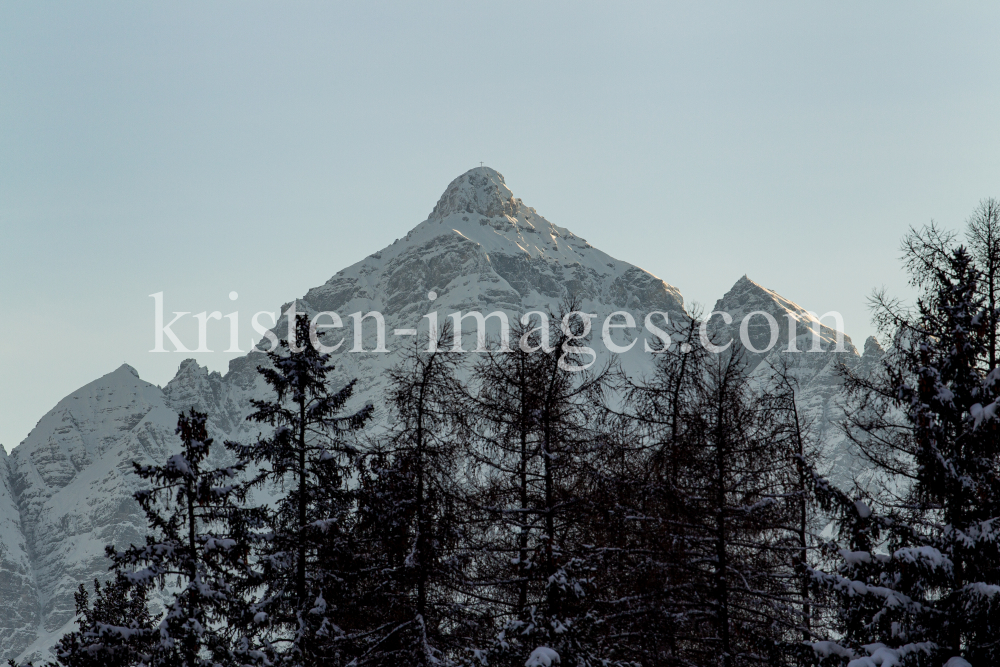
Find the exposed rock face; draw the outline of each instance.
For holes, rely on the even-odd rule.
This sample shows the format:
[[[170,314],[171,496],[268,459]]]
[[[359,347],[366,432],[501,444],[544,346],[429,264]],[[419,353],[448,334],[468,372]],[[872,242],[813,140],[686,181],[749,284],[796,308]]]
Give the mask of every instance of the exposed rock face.
[[[9,459],[5,451],[0,448],[0,597],[5,609],[4,617],[0,624],[0,647],[7,647],[11,658],[34,640],[41,614],[34,570],[27,549],[27,543],[22,530],[20,513],[9,485],[10,479]]]
[[[413,343],[413,339],[393,338],[393,329],[418,329],[421,347],[426,347],[427,313],[435,311],[441,324],[453,313],[504,311],[512,324],[525,313],[536,310],[557,313],[565,302],[575,302],[580,310],[598,315],[594,327],[599,337],[600,321],[613,311],[628,311],[640,326],[647,311],[663,311],[680,320],[688,318],[680,291],[648,272],[603,253],[565,228],[552,224],[511,194],[501,175],[489,168],[476,168],[452,181],[429,217],[395,243],[333,276],[326,284],[308,291],[294,306],[311,315],[325,311],[337,312],[344,322],[344,329],[327,331],[323,342],[332,346],[343,340],[337,363],[341,381],[356,376],[363,391],[357,401],[372,400],[378,406],[383,373],[399,360],[393,352]],[[352,313],[382,312],[386,323],[388,353],[353,354],[344,352],[354,345]],[[377,346],[373,321],[365,320],[363,336],[364,349],[371,350]],[[466,350],[475,349],[475,323],[470,319],[462,322]],[[287,332],[287,318],[282,318],[274,329],[280,336]],[[628,357],[627,363],[636,369],[650,360]],[[487,322],[491,337],[499,332],[496,318]]]
[[[881,356],[881,350],[874,338],[869,338],[862,358],[849,337],[819,321],[818,316],[744,276],[716,304],[713,310],[728,314],[733,319],[728,325],[719,314],[712,318],[709,329],[719,345],[732,341],[732,349],[743,355],[749,373],[764,381],[777,369],[786,369],[795,386],[798,409],[808,424],[812,435],[823,446],[824,470],[835,482],[845,484],[851,480],[856,462],[850,454],[845,438],[838,425],[843,416],[842,366],[867,372]]]
[[[414,326],[422,315],[430,310],[427,293],[434,290],[440,299],[432,305],[443,315],[458,310],[506,308],[519,313],[530,307],[557,307],[564,298],[577,299],[581,305],[684,312],[680,291],[645,271],[604,254],[565,228],[555,226],[513,196],[500,174],[486,167],[471,170],[451,183],[429,217],[400,240],[331,278],[325,285],[309,291],[300,301],[309,311],[335,311],[343,315],[362,309],[380,311],[388,318]]]
[[[268,390],[255,369],[267,357],[256,351],[231,362],[226,375],[209,371],[192,360],[182,362],[175,378],[162,389],[140,380],[133,369],[126,365],[71,394],[44,416],[25,441],[0,463],[0,595],[6,611],[0,618],[0,658],[43,656],[73,620],[73,594],[79,583],[106,576],[105,544],[122,546],[142,541],[146,522],[131,496],[138,486],[130,462],[160,460],[179,444],[174,434],[178,412],[194,407],[209,414],[209,433],[219,443],[226,439],[247,441],[260,431],[246,421],[250,398],[266,397]],[[663,312],[673,321],[689,321],[679,291],[646,271],[608,256],[568,230],[551,223],[513,196],[500,174],[488,168],[475,168],[452,181],[427,219],[390,246],[341,271],[293,303],[298,310],[314,315],[325,310],[338,313],[345,326],[325,332],[322,342],[331,346],[343,341],[336,353],[339,379],[359,378],[357,401],[381,406],[387,370],[399,360],[398,350],[415,343],[412,336],[394,334],[394,329],[417,329],[420,347],[426,347],[427,313],[436,312],[441,323],[454,312],[503,311],[512,322],[532,309],[556,312],[568,299],[584,312],[595,314],[594,335],[600,337],[600,322],[613,311],[626,311],[641,328],[647,312]],[[744,277],[715,306],[733,316],[731,326],[713,318],[712,331],[719,339],[739,338],[739,322],[755,309],[772,314],[779,326],[779,342],[771,352],[748,355],[748,372],[761,373],[787,349],[789,312],[796,318],[795,335],[800,350],[810,349],[812,318],[801,308]],[[839,386],[836,363],[874,364],[880,352],[872,339],[861,358],[848,338],[843,352],[834,352],[834,330],[821,326],[821,352],[792,354],[801,404],[820,429],[830,429],[835,419]],[[373,318],[365,320],[361,339],[366,353],[350,353],[354,343],[352,312],[362,314],[377,310],[385,317],[386,352],[371,352],[378,343]],[[653,360],[640,341],[620,359],[627,372],[638,375],[651,371]],[[758,315],[747,330],[754,347],[764,349],[771,333],[766,320]],[[465,350],[475,349],[475,322],[463,321]],[[630,336],[619,330],[614,339],[620,345],[649,335],[636,332]],[[288,330],[284,316],[274,329],[280,337]],[[499,332],[496,318],[489,320],[490,334]],[[592,345],[602,358],[608,354],[600,343]],[[224,449],[217,447],[213,456],[225,457]],[[831,460],[839,461],[840,451],[831,451]]]
[[[5,644],[5,656],[14,657],[39,635],[58,632],[74,615],[73,594],[79,584],[106,575],[105,544],[124,546],[144,540],[145,519],[131,495],[138,487],[130,462],[160,460],[172,447],[176,415],[165,403],[161,389],[141,380],[133,368],[125,365],[69,395],[47,414],[8,459],[10,487],[15,496],[35,587],[35,599],[14,614],[36,620],[31,628],[13,627],[10,614],[3,617],[4,632],[20,632],[21,645]]]
[[[812,313],[744,276],[716,304],[714,310],[727,313],[732,319],[732,324],[725,324],[723,317],[717,316],[711,320],[713,330],[733,341],[736,348],[743,348],[748,365],[752,370],[771,355],[789,351],[813,353],[835,351],[838,343],[837,331],[817,319],[817,314]],[[848,336],[841,334],[841,349],[852,358],[859,356],[856,349]],[[749,348],[743,345],[744,337],[750,342]],[[789,346],[790,337],[795,339],[794,345]],[[762,353],[756,350],[769,350]]]

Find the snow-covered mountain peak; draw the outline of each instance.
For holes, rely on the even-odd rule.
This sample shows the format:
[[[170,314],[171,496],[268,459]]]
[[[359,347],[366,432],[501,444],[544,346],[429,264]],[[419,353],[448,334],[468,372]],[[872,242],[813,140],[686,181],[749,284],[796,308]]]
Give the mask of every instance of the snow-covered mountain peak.
[[[35,457],[36,453],[51,447],[56,442],[62,443],[59,449],[65,449],[70,440],[66,437],[68,433],[76,434],[69,449],[79,450],[76,456],[87,458],[99,454],[107,445],[106,436],[123,425],[134,425],[154,407],[160,404],[159,389],[140,378],[136,369],[126,363],[115,370],[85,385],[61,400],[50,412],[45,415],[18,448],[21,454]],[[66,470],[80,467],[79,461]]]
[[[713,312],[725,312],[732,318],[728,324],[718,315],[711,320],[711,328],[721,341],[733,340],[737,348],[742,348],[750,369],[756,368],[769,356],[780,355],[789,350],[803,351],[813,349],[817,343],[823,351],[842,352],[854,356],[859,356],[850,338],[843,333],[844,324],[835,313],[825,313],[820,317],[743,275],[715,305]],[[810,357],[808,363],[813,366],[822,359]],[[838,363],[824,357],[822,363]],[[789,345],[789,333],[793,334],[794,342]],[[806,363],[799,359],[796,363]],[[751,343],[745,346],[746,339]]]
[[[416,227],[406,236],[405,241],[412,243],[443,235],[456,235],[479,246],[483,252],[501,252],[511,255],[526,255],[532,258],[554,259],[564,264],[581,263],[582,253],[593,248],[590,244],[567,229],[551,223],[514,195],[499,173],[488,167],[478,167],[467,172],[452,181],[442,195],[427,220]],[[594,267],[604,274],[611,259],[597,251],[601,255]],[[375,255],[380,256],[395,250],[391,247]]]
[[[816,314],[783,297],[775,292],[755,282],[744,274],[716,304],[714,310],[727,312],[737,321],[750,314],[759,311],[767,312],[781,322],[791,315],[799,325],[808,328],[819,323],[824,341],[831,340],[837,330],[843,331],[843,323],[838,323],[837,327],[829,327],[829,324],[834,323],[834,318],[825,319],[821,323]]]
[[[870,336],[865,340],[864,351],[864,356],[869,356],[880,357],[885,353],[882,347],[874,336]]]
[[[716,304],[715,310],[719,311],[724,310],[733,314],[736,309],[745,314],[757,310],[766,310],[770,312],[775,309],[796,314],[805,318],[809,317],[808,312],[793,302],[779,295],[775,292],[757,283],[744,274]]]
[[[126,374],[130,375],[135,378],[139,378],[139,374],[137,370],[133,367],[126,363],[124,363],[109,375],[118,377],[125,379]],[[122,374],[119,376],[115,375],[117,374]]]
[[[13,647],[20,653],[26,638],[37,633],[58,632],[74,615],[73,589],[80,583],[102,574],[108,568],[102,554],[104,545],[138,543],[143,539],[141,512],[130,495],[138,486],[131,467],[132,461],[158,461],[175,446],[176,413],[165,404],[160,388],[140,379],[135,368],[126,364],[71,393],[46,414],[6,461],[9,487],[16,498],[25,547],[23,551],[31,556],[34,603],[18,612],[35,624]]]
[[[513,314],[539,308],[556,309],[564,299],[575,299],[582,305],[603,310],[625,308],[683,313],[683,300],[678,290],[646,271],[605,254],[565,228],[553,224],[514,196],[501,174],[488,167],[476,167],[450,182],[428,219],[417,225],[403,238],[334,275],[326,284],[310,291],[297,303],[311,312],[328,311],[347,313],[361,309],[381,311],[393,326],[413,327],[427,310],[430,291],[438,295],[433,306],[444,313],[477,308],[504,308]],[[284,323],[278,322],[277,331],[282,335]]]
[[[523,205],[519,199],[515,199],[512,192],[507,186],[503,177],[500,173],[489,167],[477,167],[466,172],[452,181],[440,198],[429,217],[431,219],[441,219],[453,214],[478,215],[489,217],[509,216],[517,217]]]

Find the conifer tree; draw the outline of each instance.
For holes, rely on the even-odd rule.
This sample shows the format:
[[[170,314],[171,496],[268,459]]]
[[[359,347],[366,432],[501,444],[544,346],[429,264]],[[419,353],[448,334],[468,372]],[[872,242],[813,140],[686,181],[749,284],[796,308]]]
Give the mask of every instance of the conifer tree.
[[[609,537],[617,553],[620,583],[611,597],[614,613],[611,617],[620,652],[642,665],[683,665],[683,649],[690,634],[690,579],[684,566],[691,506],[687,488],[683,484],[693,466],[695,449],[689,446],[689,431],[693,424],[692,411],[704,376],[707,352],[697,341],[697,320],[693,320],[671,332],[675,340],[656,355],[656,373],[646,378],[621,378],[622,408],[612,429],[616,451],[611,453],[603,467],[610,491],[602,497],[602,503],[618,522]]]
[[[478,524],[470,542],[477,578],[469,583],[470,592],[485,602],[497,631],[475,654],[480,663],[494,665],[533,665],[563,664],[585,666],[615,664],[612,647],[604,645],[595,575],[602,555],[590,540],[595,514],[587,490],[595,450],[603,446],[594,422],[608,373],[581,370],[590,359],[579,348],[586,326],[573,318],[547,332],[554,347],[528,352],[544,343],[539,331],[516,331],[523,344],[513,351],[487,354],[477,370],[477,393],[469,410],[475,415],[476,443],[470,448],[480,470],[474,479],[481,483],[471,500]]]
[[[739,357],[716,356],[710,359],[696,399],[689,408],[690,423],[684,436],[691,460],[679,485],[684,501],[681,566],[688,593],[685,615],[687,638],[680,653],[695,664],[712,664],[715,659],[724,667],[758,664],[781,665],[793,660],[795,631],[802,623],[795,611],[799,601],[792,559],[800,551],[788,548],[798,509],[795,458],[799,446],[786,409],[779,402],[780,394],[762,393],[750,385]]]
[[[677,341],[659,354],[655,376],[628,386],[619,425],[623,450],[601,467],[620,480],[604,504],[624,517],[612,552],[618,554],[620,578],[614,621],[620,648],[643,665],[706,665],[795,664],[802,652],[800,641],[808,632],[805,578],[810,538],[808,525],[810,509],[804,482],[804,436],[787,373],[775,368],[774,379],[762,386],[752,385],[738,356],[709,354],[698,342],[698,321],[676,330]],[[623,462],[616,471],[614,459]]]
[[[177,431],[182,443],[181,451],[169,457],[163,465],[134,465],[136,474],[151,485],[134,495],[146,513],[150,529],[145,544],[120,551],[108,547],[108,555],[117,571],[130,581],[145,587],[159,586],[167,595],[166,609],[157,629],[157,641],[152,652],[151,664],[189,666],[237,664],[239,660],[232,653],[231,635],[227,620],[242,603],[234,591],[233,583],[245,557],[245,537],[239,530],[240,522],[234,520],[236,504],[243,496],[237,479],[243,468],[242,463],[215,469],[204,469],[212,441],[207,434],[206,415],[192,409],[178,419]]]
[[[693,653],[719,656],[722,667],[756,664],[778,665],[787,663],[791,633],[799,624],[793,609],[798,599],[788,551],[789,528],[795,519],[794,457],[797,446],[783,410],[774,409],[774,395],[756,392],[749,384],[738,357],[717,357],[709,364],[707,381],[695,409],[701,416],[692,432],[696,454],[688,494],[694,506],[688,557],[696,599],[708,603],[701,607],[709,632],[702,632]]]
[[[254,557],[261,595],[250,604],[240,623],[245,632],[259,632],[263,647],[283,663],[298,665],[326,664],[339,659],[339,644],[330,640],[343,632],[337,619],[348,605],[358,558],[350,540],[349,526],[353,499],[348,483],[357,449],[348,441],[349,434],[363,426],[373,412],[370,404],[352,412],[344,412],[355,386],[354,380],[335,392],[329,389],[329,375],[334,369],[329,356],[310,343],[315,336],[305,315],[298,315],[288,335],[270,355],[270,365],[257,368],[275,394],[271,400],[251,400],[255,410],[247,419],[273,428],[272,432],[249,445],[233,445],[241,457],[258,465],[259,470],[246,488],[269,490],[276,487],[286,490],[268,510],[268,531],[255,546]]]
[[[995,362],[996,314],[988,305],[989,293],[980,283],[990,268],[978,264],[967,250],[932,229],[912,234],[904,244],[913,282],[925,290],[913,314],[882,298],[877,304],[882,326],[894,335],[894,345],[875,376],[847,376],[853,400],[847,431],[861,453],[876,467],[880,489],[869,484],[869,497],[856,500],[837,490],[828,491],[829,502],[841,510],[841,532],[848,547],[839,551],[839,569],[815,575],[839,596],[842,640],[826,653],[828,663],[872,653],[871,659],[893,660],[902,665],[986,665],[1000,663],[1000,549],[1000,443]]]
[[[364,607],[356,610],[356,622],[351,625],[355,643],[352,665],[454,665],[468,609],[456,595],[464,561],[460,552],[463,529],[458,517],[461,491],[457,477],[464,452],[461,448],[459,414],[465,407],[457,405],[454,371],[459,358],[439,348],[429,353],[413,349],[392,372],[388,401],[392,411],[392,428],[362,460],[355,527],[357,543],[366,557],[359,593]],[[440,335],[442,339],[450,333],[446,326]]]
[[[134,495],[146,514],[149,527],[145,545],[133,545],[121,551],[106,547],[116,577],[103,587],[95,580],[93,604],[83,585],[75,596],[79,629],[64,636],[55,650],[59,664],[71,667],[87,665],[162,665],[193,666],[250,664],[253,655],[241,655],[227,622],[242,602],[234,586],[246,556],[240,521],[235,520],[236,503],[243,499],[236,480],[243,467],[240,463],[212,470],[204,467],[212,442],[207,433],[204,414],[192,410],[179,416],[177,429],[182,449],[161,465],[132,464],[137,475],[149,484]],[[157,619],[151,615],[149,593],[158,587],[166,609]]]
[[[66,667],[130,667],[145,662],[154,652],[154,646],[158,639],[156,623],[149,610],[148,588],[127,579],[123,573],[117,573],[116,577],[103,586],[96,579],[93,583],[93,599],[82,583],[74,595],[78,629],[65,634],[53,650],[57,664]],[[16,667],[12,659],[10,665]]]

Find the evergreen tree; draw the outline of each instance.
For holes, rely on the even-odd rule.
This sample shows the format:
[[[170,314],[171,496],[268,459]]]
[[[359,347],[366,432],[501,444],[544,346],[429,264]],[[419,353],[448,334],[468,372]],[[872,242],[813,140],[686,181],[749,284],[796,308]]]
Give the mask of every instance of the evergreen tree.
[[[166,610],[159,624],[151,664],[185,666],[238,664],[239,660],[232,654],[231,634],[226,621],[243,602],[234,594],[233,581],[247,554],[234,507],[243,497],[237,478],[244,466],[240,463],[216,469],[203,469],[213,440],[207,436],[206,415],[192,410],[179,417],[177,430],[182,442],[181,452],[168,458],[164,465],[134,465],[136,474],[151,485],[134,494],[146,514],[150,530],[145,544],[120,551],[108,547],[108,555],[117,571],[130,581],[145,588],[158,585],[167,595]]]
[[[93,601],[82,583],[74,596],[78,629],[64,635],[53,649],[57,664],[66,667],[129,667],[148,662],[148,657],[153,655],[158,636],[155,620],[149,612],[148,587],[128,580],[123,573],[118,573],[115,578],[102,587],[96,579],[93,583]],[[15,667],[15,662],[10,660],[11,667]]]
[[[348,442],[347,434],[360,428],[373,413],[370,405],[348,414],[343,411],[354,390],[354,380],[336,392],[328,388],[328,376],[334,369],[329,356],[308,343],[316,336],[305,316],[300,315],[279,347],[270,354],[270,366],[257,368],[275,394],[272,400],[251,400],[255,410],[247,419],[274,428],[272,433],[247,446],[234,445],[241,457],[258,465],[259,471],[246,488],[288,488],[269,509],[268,531],[256,545],[254,557],[259,576],[256,583],[262,592],[238,622],[245,632],[259,633],[263,647],[284,663],[299,665],[324,664],[339,659],[339,643],[330,640],[343,632],[337,620],[349,604],[358,555],[351,543],[349,526],[353,500],[348,483],[357,449]]]
[[[177,431],[182,445],[179,453],[169,457],[163,465],[133,465],[137,475],[149,484],[134,495],[146,514],[149,527],[145,546],[133,545],[122,551],[106,548],[116,578],[103,587],[95,580],[93,605],[83,585],[75,596],[79,629],[64,636],[55,650],[59,664],[74,667],[86,665],[163,665],[192,666],[246,664],[248,656],[238,656],[227,622],[241,602],[232,585],[245,560],[244,539],[235,516],[235,504],[242,499],[236,479],[243,467],[239,464],[212,470],[203,469],[212,441],[207,435],[204,415],[193,410],[179,417]],[[162,591],[166,609],[156,620],[151,615],[149,593],[156,587]]]
[[[865,654],[907,665],[987,665],[1000,663],[1000,551],[998,545],[1000,522],[1000,445],[995,361],[996,313],[989,305],[991,289],[984,289],[980,281],[990,272],[966,250],[932,228],[910,236],[904,244],[913,282],[925,289],[913,314],[884,299],[878,302],[881,324],[894,335],[895,343],[878,374],[868,377],[848,375],[853,400],[847,431],[859,450],[876,467],[882,493],[868,485],[869,497],[855,501],[840,491],[825,489],[830,503],[840,509],[842,534],[849,547],[839,551],[839,569],[815,576],[839,596],[842,639],[829,654],[830,663]]]

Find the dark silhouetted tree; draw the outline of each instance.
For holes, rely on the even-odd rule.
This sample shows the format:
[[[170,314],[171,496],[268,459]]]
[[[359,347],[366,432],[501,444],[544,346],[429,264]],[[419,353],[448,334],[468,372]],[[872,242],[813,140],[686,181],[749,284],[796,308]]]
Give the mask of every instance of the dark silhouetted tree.
[[[260,490],[284,489],[269,509],[269,530],[257,544],[253,555],[261,594],[247,606],[247,613],[239,622],[248,634],[252,630],[264,640],[263,646],[285,664],[327,664],[340,658],[333,638],[342,632],[337,620],[343,609],[350,606],[358,557],[351,543],[349,527],[354,500],[349,480],[357,450],[348,439],[351,432],[360,428],[373,413],[370,405],[351,412],[344,412],[355,387],[354,380],[335,392],[329,389],[329,375],[334,369],[328,354],[322,353],[310,342],[314,336],[307,318],[300,314],[287,338],[269,356],[270,365],[257,368],[275,395],[271,400],[252,400],[254,411],[247,419],[274,429],[251,445],[233,445],[240,457],[259,465],[259,470],[246,487]]]
[[[988,229],[976,254],[954,245],[952,239],[932,229],[912,234],[904,243],[908,268],[923,292],[912,313],[877,295],[876,306],[880,323],[895,341],[878,373],[871,376],[848,375],[852,401],[846,432],[876,470],[878,485],[867,487],[868,496],[853,502],[847,494],[834,490],[827,494],[841,515],[841,534],[848,547],[838,552],[839,568],[815,575],[839,596],[842,639],[828,661],[844,662],[851,656],[875,652],[880,658],[905,665],[983,665],[1000,663],[1000,549],[1000,443],[995,362],[996,312],[988,305],[993,289],[982,286],[990,274],[993,243]],[[996,217],[989,205],[979,211],[985,218]]]
[[[353,665],[449,665],[456,661],[470,610],[458,594],[465,559],[462,555],[463,523],[459,516],[462,489],[459,478],[464,456],[459,418],[465,407],[457,402],[455,367],[460,357],[445,351],[422,352],[414,348],[392,372],[388,400],[392,413],[392,428],[362,460],[356,527],[357,540],[367,558],[359,592],[363,604],[352,627],[354,643]],[[450,332],[445,328],[442,339]]]

